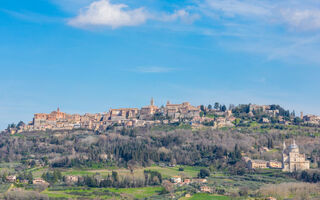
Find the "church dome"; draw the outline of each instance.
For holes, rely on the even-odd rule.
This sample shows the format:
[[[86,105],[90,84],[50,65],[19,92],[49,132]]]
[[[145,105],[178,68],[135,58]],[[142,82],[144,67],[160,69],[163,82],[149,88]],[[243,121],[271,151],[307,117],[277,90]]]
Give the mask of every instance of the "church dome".
[[[290,149],[298,149],[298,148],[297,144],[296,146],[295,139],[291,145],[290,144]]]

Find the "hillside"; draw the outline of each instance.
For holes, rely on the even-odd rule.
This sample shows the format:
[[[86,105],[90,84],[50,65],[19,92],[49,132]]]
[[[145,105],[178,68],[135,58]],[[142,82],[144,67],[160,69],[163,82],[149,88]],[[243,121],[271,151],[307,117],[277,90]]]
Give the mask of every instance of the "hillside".
[[[3,133],[0,137],[0,145],[1,173],[5,182],[7,174],[17,175],[21,179],[27,179],[31,171],[33,179],[42,177],[51,185],[41,193],[50,197],[61,197],[69,193],[63,192],[56,196],[55,188],[66,184],[66,178],[70,176],[76,176],[78,180],[67,187],[84,187],[97,188],[134,188],[162,186],[154,191],[150,196],[142,196],[150,198],[157,193],[162,194],[165,199],[167,195],[180,196],[186,193],[193,193],[201,188],[203,184],[199,183],[181,186],[166,186],[166,181],[175,176],[181,176],[183,180],[201,177],[200,169],[206,169],[210,173],[202,176],[208,178],[204,186],[210,187],[213,193],[228,196],[236,195],[240,198],[244,196],[263,196],[258,190],[270,184],[278,184],[288,182],[307,181],[316,182],[320,179],[307,179],[302,173],[285,173],[275,169],[263,169],[259,170],[249,169],[244,159],[246,157],[268,161],[273,160],[281,161],[282,146],[283,142],[290,144],[294,139],[298,145],[302,153],[306,154],[306,158],[310,161],[312,170],[317,170],[320,158],[319,128],[313,127],[285,126],[269,126],[253,124],[252,126],[215,129],[207,128],[199,129],[183,126],[160,126],[109,130],[104,132],[97,132],[85,130],[33,132],[28,132],[12,135]],[[117,197],[117,192],[110,189],[108,195]],[[78,193],[74,193],[68,197],[77,198]],[[28,184],[22,187],[29,188]],[[241,193],[246,190],[246,194]]]

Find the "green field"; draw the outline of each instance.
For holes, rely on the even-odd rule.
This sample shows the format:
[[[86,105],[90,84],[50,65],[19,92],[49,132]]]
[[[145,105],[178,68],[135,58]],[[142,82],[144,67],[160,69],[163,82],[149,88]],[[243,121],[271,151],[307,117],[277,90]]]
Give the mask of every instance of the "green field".
[[[119,189],[111,188],[108,190],[115,193],[123,194],[127,194],[135,198],[141,199],[149,197],[155,195],[159,194],[162,190],[162,187],[145,187],[143,188],[124,188]]]
[[[10,173],[14,172],[14,168],[22,164],[14,162],[13,162],[9,163],[0,163],[0,173],[5,173],[3,172]]]
[[[199,193],[197,194],[196,194],[189,198],[183,197],[185,198],[179,199],[182,200],[229,200],[232,198],[225,196],[221,196],[209,194],[203,193]]]
[[[191,178],[196,177],[202,167],[182,166],[166,167],[153,166],[149,167],[136,169],[134,171],[134,176],[139,177],[144,177],[144,170],[148,170],[157,171],[161,173],[164,178],[169,178],[173,176],[180,175]],[[90,175],[94,175],[96,174],[105,175],[105,176],[112,173],[112,171],[116,171],[121,176],[130,176],[132,175],[129,169],[121,168],[119,169],[93,169],[95,170],[89,169],[62,169],[62,174],[65,175],[83,175],[81,176]],[[184,171],[179,171],[179,167],[183,167]],[[39,176],[39,171],[34,171],[38,173],[33,175]]]
[[[25,171],[30,172],[31,172],[34,178],[40,178],[42,174],[48,170],[48,167],[34,167],[36,168],[32,168]]]
[[[7,192],[11,185],[11,183],[7,183],[5,184],[0,184],[0,193],[4,193]]]
[[[222,190],[227,192],[236,193],[238,192],[240,188],[247,188],[252,191],[259,189],[262,186],[266,184],[277,184],[285,182],[296,182],[296,180],[295,179],[286,177],[281,171],[282,170],[268,169],[263,169],[251,174],[239,175],[229,175],[221,173],[216,173],[210,177],[208,179],[208,185],[217,189]]]
[[[162,190],[162,187],[155,187],[133,188],[124,188],[120,189],[110,188],[92,188],[74,187],[66,188],[60,187],[57,187],[53,188],[49,188],[41,193],[47,195],[51,198],[62,198],[71,199],[84,198],[93,199],[97,198],[102,199],[110,199],[110,198],[114,199],[127,198],[142,199],[156,195]]]

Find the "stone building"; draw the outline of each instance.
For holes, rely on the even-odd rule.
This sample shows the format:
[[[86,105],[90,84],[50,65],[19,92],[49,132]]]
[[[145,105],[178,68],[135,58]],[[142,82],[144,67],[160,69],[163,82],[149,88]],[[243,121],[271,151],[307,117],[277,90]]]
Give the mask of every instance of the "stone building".
[[[34,114],[33,125],[36,129],[44,129],[49,128],[56,125],[56,121],[61,120],[65,120],[66,118],[66,113],[60,112],[60,110],[58,107],[57,111],[54,111],[49,114],[41,113]]]
[[[41,178],[37,178],[33,180],[33,184],[36,185],[48,185],[50,184],[43,179]]]
[[[208,193],[212,193],[213,191],[213,189],[211,187],[207,186],[201,186],[200,189],[201,192]]]
[[[268,162],[263,160],[249,160],[247,164],[248,164],[248,168],[251,169],[263,169],[268,168]]]
[[[130,119],[136,119],[139,113],[139,109],[135,108],[123,108],[119,109],[111,109],[109,113],[110,115],[110,120],[113,121],[123,120]]]
[[[177,184],[181,183],[182,181],[181,176],[174,176],[172,177],[171,178],[171,182]]]
[[[269,168],[280,169],[282,168],[282,162],[271,160],[273,161],[269,161],[268,164],[268,166]]]
[[[159,109],[158,107],[154,105],[154,99],[152,98],[149,106],[142,107],[140,111],[140,119],[149,119],[149,120],[153,118],[153,116]]]
[[[306,160],[305,156],[304,154],[300,154],[298,144],[297,146],[294,140],[293,143],[288,147],[290,148],[286,148],[286,144],[284,142],[283,147],[282,159],[283,169],[281,170],[291,172],[303,170],[306,170],[310,168],[310,162]]]
[[[306,124],[308,124],[319,125],[320,123],[320,116],[312,115],[305,115],[307,116],[303,116],[303,119]]]
[[[14,175],[10,176],[8,176],[6,177],[6,181],[12,183],[16,182],[17,177]]]
[[[189,102],[185,102],[181,104],[172,104],[168,101],[165,108],[165,114],[169,117],[174,119],[185,118],[192,118],[196,117],[200,115],[200,109],[191,105],[190,104]]]

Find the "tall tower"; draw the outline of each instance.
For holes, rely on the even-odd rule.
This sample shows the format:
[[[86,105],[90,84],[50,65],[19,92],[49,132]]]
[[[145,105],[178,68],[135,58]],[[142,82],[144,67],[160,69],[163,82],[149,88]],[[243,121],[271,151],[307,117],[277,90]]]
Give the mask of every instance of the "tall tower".
[[[304,115],[303,116],[303,112],[300,113],[300,118],[303,119]]]
[[[60,108],[58,106],[57,110],[58,114],[60,112]]]
[[[287,148],[284,140],[283,145],[282,160],[282,171],[287,171],[289,170],[288,157],[287,153],[286,152],[286,148]]]
[[[150,104],[152,106],[154,106],[154,100],[152,96]]]

